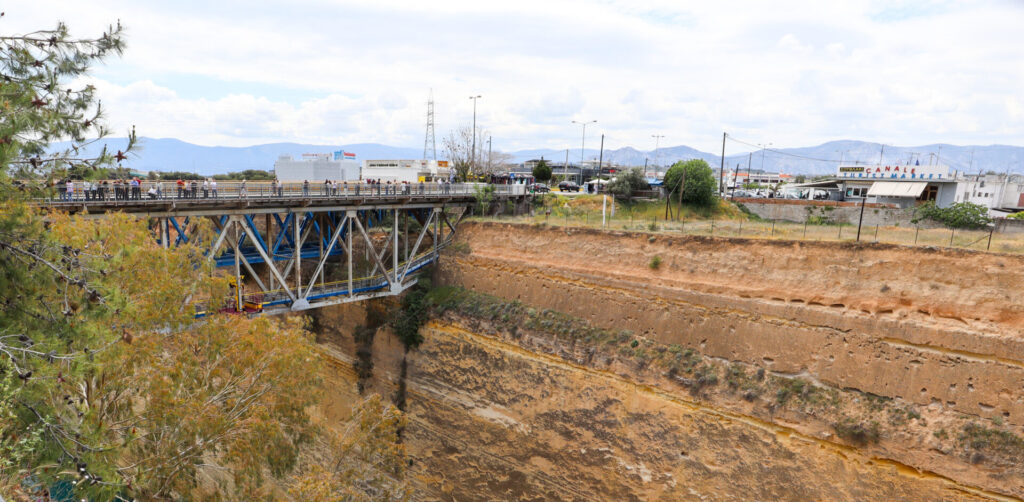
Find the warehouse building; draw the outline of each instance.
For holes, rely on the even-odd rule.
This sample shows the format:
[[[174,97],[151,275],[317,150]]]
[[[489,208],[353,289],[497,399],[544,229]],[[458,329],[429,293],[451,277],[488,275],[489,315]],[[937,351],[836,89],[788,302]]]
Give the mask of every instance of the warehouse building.
[[[363,160],[362,165],[362,179],[367,179],[396,182],[407,182],[412,183],[421,182],[431,182],[441,180],[449,180],[454,173],[450,168],[447,160]]]
[[[360,167],[353,154],[342,151],[332,153],[313,153],[303,154],[301,160],[295,160],[289,155],[281,155],[274,164],[274,174],[280,182],[300,182],[307,181],[314,182],[327,180],[348,181],[355,181],[360,179]]]

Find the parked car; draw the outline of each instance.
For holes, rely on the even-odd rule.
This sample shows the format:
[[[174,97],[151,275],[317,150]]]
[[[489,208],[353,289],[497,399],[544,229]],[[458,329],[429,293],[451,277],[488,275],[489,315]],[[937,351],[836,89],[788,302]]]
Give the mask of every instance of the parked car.
[[[569,191],[574,192],[579,192],[580,186],[574,182],[570,181],[563,181],[558,184],[559,191],[565,192]]]
[[[529,189],[536,193],[545,193],[550,192],[550,188],[548,185],[541,183],[534,183],[529,186]]]

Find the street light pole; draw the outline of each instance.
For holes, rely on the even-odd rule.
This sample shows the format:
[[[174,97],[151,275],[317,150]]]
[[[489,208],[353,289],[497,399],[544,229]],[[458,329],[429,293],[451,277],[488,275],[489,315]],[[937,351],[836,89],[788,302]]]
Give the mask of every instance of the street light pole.
[[[772,146],[772,143],[769,143],[765,145],[760,145],[762,148],[762,155],[761,170],[763,174],[764,170],[764,168],[763,170],[764,164],[765,152],[767,147]]]
[[[474,96],[470,96],[469,99],[473,100],[473,120],[471,156],[470,163],[470,171],[471,173],[475,172],[475,160],[476,162],[475,153],[476,129],[476,109],[477,99],[481,98],[481,95]]]
[[[572,123],[582,125],[581,155],[580,172],[579,181],[582,185],[583,170],[585,155],[584,151],[585,145],[585,134],[586,126],[589,124],[598,122],[595,120],[581,122],[573,120]]]
[[[663,135],[651,135],[656,141],[656,146],[654,154],[655,154],[655,178],[657,173],[657,167],[659,163],[660,159],[659,154],[659,142],[660,138],[666,137]],[[645,178],[647,175],[646,170],[645,172]]]

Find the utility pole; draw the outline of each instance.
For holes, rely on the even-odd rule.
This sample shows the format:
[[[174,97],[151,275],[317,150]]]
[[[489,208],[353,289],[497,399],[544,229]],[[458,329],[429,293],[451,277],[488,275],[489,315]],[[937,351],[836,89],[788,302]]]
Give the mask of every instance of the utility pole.
[[[565,162],[563,166],[563,181],[567,181],[568,171],[568,163],[569,149],[566,149],[566,153]]]
[[[488,160],[487,164],[488,172],[491,173],[493,172],[492,167],[492,138],[489,134],[488,141]]]
[[[583,169],[585,158],[585,136],[586,126],[589,124],[596,123],[596,120],[586,121],[581,122],[573,120],[572,123],[582,125],[581,155],[580,173],[579,180],[580,184],[582,184],[583,173]]]
[[[739,169],[740,171],[740,165],[738,162],[734,171],[732,183],[733,185],[733,189],[730,193],[730,197],[733,201],[735,197],[735,187],[738,175]]]
[[[470,166],[470,172],[473,173],[475,172],[476,159],[475,154],[476,130],[476,108],[477,100],[483,96],[477,95],[475,96],[470,96],[469,99],[473,100],[473,118],[472,141],[471,153]]]
[[[601,135],[600,151],[599,158],[598,175],[599,177],[603,169],[603,150],[604,134]]]
[[[748,171],[746,180],[749,184],[749,178],[751,174],[752,155],[751,151],[748,155]]]
[[[723,186],[724,178],[724,162],[725,148],[727,133],[723,132],[722,152],[721,156],[720,169],[720,181],[719,185],[720,197],[724,192],[724,184]]]

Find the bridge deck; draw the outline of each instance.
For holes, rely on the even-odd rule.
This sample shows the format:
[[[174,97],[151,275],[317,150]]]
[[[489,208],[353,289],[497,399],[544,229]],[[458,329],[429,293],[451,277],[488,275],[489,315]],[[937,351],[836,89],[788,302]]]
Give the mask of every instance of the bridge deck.
[[[135,198],[120,199],[107,192],[93,191],[89,193],[75,192],[72,196],[40,201],[40,205],[72,213],[86,213],[92,215],[101,215],[108,212],[123,212],[151,216],[187,213],[195,215],[252,214],[281,212],[281,208],[323,211],[327,210],[366,209],[433,207],[439,204],[463,204],[475,202],[486,185],[473,183],[440,186],[436,184],[393,186],[392,192],[379,185],[361,185],[333,190],[328,194],[324,190],[305,192],[301,190],[291,189],[273,193],[268,187],[257,190],[248,190],[244,193],[236,186],[219,189],[216,198],[211,191],[204,192],[200,188],[197,193],[162,191],[158,196],[142,192]],[[490,197],[499,199],[526,196],[525,185],[489,185],[495,187]]]

